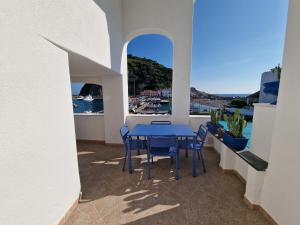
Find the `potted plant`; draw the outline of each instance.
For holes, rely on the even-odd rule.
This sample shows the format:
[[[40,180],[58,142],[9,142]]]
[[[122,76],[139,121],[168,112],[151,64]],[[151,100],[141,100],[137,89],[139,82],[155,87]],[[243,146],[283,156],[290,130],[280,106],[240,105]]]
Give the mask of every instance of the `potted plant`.
[[[212,110],[210,111],[211,121],[209,122],[207,122],[207,126],[209,131],[213,134],[216,134],[217,133],[219,128],[223,128],[223,127],[219,122],[221,118],[221,112],[218,110]]]
[[[223,135],[223,141],[225,145],[234,150],[244,150],[248,142],[248,139],[243,136],[243,131],[246,126],[247,126],[247,122],[241,114],[239,109],[237,109],[234,113],[233,115],[224,115],[224,118],[227,123],[228,131],[225,131]]]

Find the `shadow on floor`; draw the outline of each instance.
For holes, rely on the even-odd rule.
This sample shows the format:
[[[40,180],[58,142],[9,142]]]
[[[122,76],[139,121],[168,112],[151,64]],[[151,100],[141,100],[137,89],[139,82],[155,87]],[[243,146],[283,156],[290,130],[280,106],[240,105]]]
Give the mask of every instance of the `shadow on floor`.
[[[138,225],[143,224],[190,224],[221,225],[226,224],[235,225],[261,225],[268,224],[260,213],[249,209],[243,202],[244,185],[234,176],[222,174],[218,166],[219,156],[210,149],[205,149],[204,155],[207,167],[207,174],[200,174],[201,164],[197,163],[198,175],[195,179],[191,175],[191,157],[185,159],[183,150],[181,156],[180,181],[175,181],[175,171],[168,158],[155,159],[152,171],[152,179],[148,180],[146,176],[146,154],[133,156],[133,174],[121,171],[124,151],[122,147],[114,147],[100,144],[78,143],[78,156],[83,196],[83,200],[67,222],[68,225],[82,224],[86,225],[107,224],[117,225],[122,224]]]

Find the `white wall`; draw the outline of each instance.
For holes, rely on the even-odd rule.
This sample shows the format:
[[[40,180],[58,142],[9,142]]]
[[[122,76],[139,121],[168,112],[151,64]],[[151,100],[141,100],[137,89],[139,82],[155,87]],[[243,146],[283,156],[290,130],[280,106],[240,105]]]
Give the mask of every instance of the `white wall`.
[[[105,122],[105,140],[109,143],[120,143],[119,130],[128,111],[126,91],[126,51],[122,48],[129,41],[131,32],[143,33],[143,27],[148,31],[170,28],[174,45],[174,69],[173,108],[172,121],[188,123],[189,101],[189,78],[191,59],[192,17],[193,1],[169,0],[121,0],[51,0],[39,1],[33,0],[23,1],[11,0],[1,4],[0,15],[1,26],[0,33],[0,99],[3,104],[0,111],[0,142],[2,151],[0,157],[0,173],[3,184],[0,189],[3,196],[0,207],[0,224],[57,224],[78,196],[80,189],[76,151],[74,120],[72,110],[68,56],[62,49],[66,50],[100,65],[122,73],[124,77],[118,76],[107,76],[103,79]],[[47,40],[62,48],[58,48]],[[88,77],[92,74],[82,74]]]
[[[100,114],[78,114],[78,113],[74,115],[75,126],[76,138],[78,140],[87,140],[104,141],[105,139],[104,114]]]
[[[13,10],[21,10],[16,15],[17,20],[26,19],[26,26],[31,25],[36,31],[40,35],[58,44],[63,47],[95,61],[96,62],[113,69],[119,72],[121,60],[120,56],[122,49],[122,42],[123,38],[122,29],[121,4],[120,0],[62,0],[50,0],[38,1],[30,0],[23,4],[18,1],[9,1]]]
[[[193,0],[151,0],[123,0],[123,18],[125,43],[129,41],[136,36],[149,33],[155,33],[164,35],[170,38],[173,43],[173,73],[172,96],[172,122],[189,124],[190,90],[190,80],[191,58],[192,32]]]
[[[134,128],[135,125],[140,124],[150,124],[152,120],[153,121],[171,121],[171,116],[169,115],[137,115],[131,114],[126,117],[126,123],[129,128],[130,129]]]
[[[105,141],[105,118],[104,114],[94,114],[96,115],[88,114],[78,114],[77,112],[74,116],[76,135],[77,140],[90,140]],[[126,123],[131,130],[136,124],[149,124],[153,121],[162,121],[160,120],[167,121],[171,121],[171,115],[135,115],[131,114],[126,117]],[[206,124],[207,121],[209,121],[209,116],[191,116],[189,122],[194,131],[197,131],[201,123],[202,124]],[[120,127],[115,128],[118,133]],[[119,132],[117,137],[119,140]]]
[[[206,123],[210,121],[210,115],[190,115],[189,118],[189,124],[193,129],[194,131],[198,131],[199,127],[201,124],[206,125]]]
[[[265,83],[277,81],[279,80],[279,76],[277,71],[267,71],[269,72],[264,72],[261,77],[260,90],[259,99],[259,103],[271,103],[276,101],[277,100],[277,96],[272,94],[266,93],[263,91],[265,87]]]
[[[274,125],[276,111],[276,107],[275,105],[265,104],[254,104],[254,110],[253,125],[251,133],[252,133],[251,138],[252,138],[251,151],[258,156],[268,162],[269,160],[270,153],[271,149],[272,137]]]
[[[57,224],[78,197],[80,190],[80,186],[77,161],[75,131],[71,99],[69,66],[67,53],[48,42],[47,39],[64,48],[79,54],[100,64],[118,71],[120,67],[123,35],[122,29],[121,4],[120,0],[100,1],[96,3],[92,0],[49,0],[41,1],[29,0],[25,2],[14,0],[1,3],[0,12],[1,27],[0,32],[0,98],[3,103],[0,112],[0,143],[1,147],[0,166],[0,173],[3,184],[0,188],[3,195],[0,206],[0,224],[45,224]]]
[[[105,139],[106,143],[121,143],[121,140],[119,131],[120,127],[124,124],[125,120],[125,116],[126,114],[124,110],[126,108],[123,104],[128,104],[128,102],[124,102],[122,97],[123,89],[123,81],[121,76],[105,76],[102,78],[103,88],[103,92],[105,123]]]
[[[282,74],[275,120],[268,171],[265,178],[262,196],[262,205],[266,210],[279,224],[290,225],[298,225],[300,220],[300,197],[299,193],[300,187],[300,171],[299,160],[300,156],[299,145],[299,138],[300,122],[298,118],[300,117],[300,108],[299,101],[300,91],[299,87],[300,79],[299,73],[300,45],[300,28],[299,24],[300,18],[300,1],[296,0],[289,0],[289,12],[284,53]]]
[[[1,180],[0,191],[2,195],[0,207],[0,224],[6,225],[17,224],[28,225],[37,224],[50,225],[57,224],[78,197],[80,190],[80,184],[78,170],[73,116],[67,54],[39,36],[30,30],[23,30],[19,27],[2,26],[0,32],[1,49],[0,54],[0,100],[2,104],[0,112],[0,147],[1,151],[0,158],[0,174]]]

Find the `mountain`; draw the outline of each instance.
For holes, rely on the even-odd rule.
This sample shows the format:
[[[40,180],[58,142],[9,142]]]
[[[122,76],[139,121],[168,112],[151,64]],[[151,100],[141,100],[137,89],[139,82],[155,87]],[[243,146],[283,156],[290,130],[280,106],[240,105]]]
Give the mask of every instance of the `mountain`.
[[[157,89],[170,88],[172,85],[172,69],[168,68],[161,64],[157,62],[150,59],[138,57],[132,55],[128,55],[128,89],[129,95],[134,95],[134,91],[137,96],[143,89],[149,89],[153,90]]]
[[[134,91],[136,95],[145,89],[151,89],[151,90],[167,88],[171,88],[172,84],[172,69],[168,68],[161,64],[153,60],[145,58],[135,56],[128,54],[128,91],[129,95],[134,95]],[[102,87],[99,85],[87,83],[81,88],[80,95],[84,96],[91,95],[97,97],[102,97]],[[223,97],[211,94],[197,90],[195,87],[191,87],[191,98],[200,98],[213,99],[226,100],[233,99],[228,97]]]
[[[95,84],[86,83],[81,89],[80,94],[78,95],[83,96],[92,95],[94,97],[102,97],[102,86]]]

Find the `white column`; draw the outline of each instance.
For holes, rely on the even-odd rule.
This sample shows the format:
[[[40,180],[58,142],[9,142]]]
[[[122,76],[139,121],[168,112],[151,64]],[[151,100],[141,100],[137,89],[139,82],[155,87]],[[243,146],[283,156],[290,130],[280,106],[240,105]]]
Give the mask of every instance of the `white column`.
[[[123,97],[123,79],[121,75],[109,75],[103,76],[102,80],[103,86],[104,113],[105,135],[105,143],[121,143],[121,140],[119,132],[120,127],[124,124],[125,116],[124,108],[125,108],[124,104],[128,104],[127,102],[125,103]]]
[[[174,53],[173,64],[173,70],[172,93],[172,121],[175,123],[180,123],[189,124],[190,95],[190,81],[191,59],[191,39],[188,38],[189,35],[186,35],[185,38],[175,39],[173,49]]]
[[[284,53],[283,64],[283,69],[281,77],[279,95],[275,119],[273,135],[270,156],[269,165],[265,179],[262,196],[262,205],[271,216],[275,219],[278,224],[282,224],[295,225],[299,224],[300,200],[299,189],[300,191],[300,168],[299,164],[300,154],[299,136],[300,126],[300,106],[299,102],[300,92],[300,66],[300,28],[299,24],[300,18],[300,1],[296,0],[290,0],[287,30]]]

